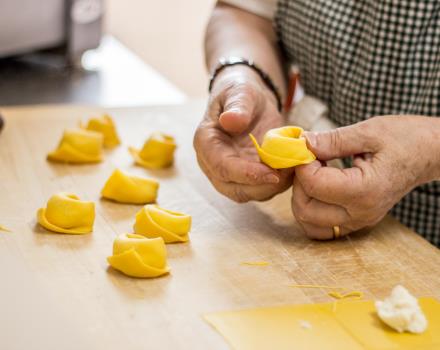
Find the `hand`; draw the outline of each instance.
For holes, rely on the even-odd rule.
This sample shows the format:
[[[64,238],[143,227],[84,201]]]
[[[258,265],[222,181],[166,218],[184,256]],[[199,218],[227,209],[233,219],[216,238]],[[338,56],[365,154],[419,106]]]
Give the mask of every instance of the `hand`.
[[[238,202],[246,202],[250,200],[266,200],[288,188],[292,182],[292,170],[277,171],[261,163],[248,134],[253,133],[260,141],[267,130],[283,125],[283,116],[278,112],[275,98],[272,92],[264,85],[259,76],[248,67],[240,66],[232,66],[224,69],[216,78],[205,115],[194,136],[194,144],[199,165],[217,190],[226,196]]]
[[[309,148],[314,152],[318,159],[323,161],[350,156],[354,157],[352,168],[342,169],[327,167],[319,161],[297,167],[293,186],[292,209],[297,220],[307,236],[317,239],[329,239],[333,237],[333,226],[340,226],[341,234],[347,234],[362,228],[372,226],[379,222],[401,198],[415,187],[440,177],[440,119],[420,116],[387,116],[372,118],[366,121],[327,132],[319,133],[306,133]]]

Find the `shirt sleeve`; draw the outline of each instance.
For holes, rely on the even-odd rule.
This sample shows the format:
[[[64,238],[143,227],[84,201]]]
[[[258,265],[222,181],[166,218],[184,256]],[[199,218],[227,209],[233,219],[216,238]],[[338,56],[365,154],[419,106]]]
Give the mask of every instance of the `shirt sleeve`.
[[[229,4],[268,19],[273,20],[276,9],[277,4],[277,0],[220,0],[221,2]]]

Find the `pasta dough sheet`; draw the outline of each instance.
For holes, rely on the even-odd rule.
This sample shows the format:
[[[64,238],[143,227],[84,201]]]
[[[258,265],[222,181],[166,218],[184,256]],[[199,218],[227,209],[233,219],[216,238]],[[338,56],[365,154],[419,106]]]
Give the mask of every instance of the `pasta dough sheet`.
[[[440,304],[437,300],[430,298],[420,298],[419,303],[428,319],[428,330],[422,334],[398,333],[381,322],[376,313],[373,301],[350,301],[338,303],[338,307],[334,312],[332,303],[299,305],[253,309],[238,311],[211,313],[204,315],[205,320],[215,328],[228,342],[232,348],[239,350],[280,349],[311,350],[318,349],[335,350],[346,349],[355,350],[359,349],[376,350],[418,349],[429,350],[440,349]],[[303,327],[304,323],[311,327]]]

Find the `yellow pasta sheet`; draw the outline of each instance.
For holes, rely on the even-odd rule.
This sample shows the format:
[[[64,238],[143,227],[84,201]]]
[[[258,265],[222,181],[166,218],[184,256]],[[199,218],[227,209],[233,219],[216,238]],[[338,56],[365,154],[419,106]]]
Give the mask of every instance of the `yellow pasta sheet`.
[[[345,349],[350,350],[364,349],[371,350],[410,350],[429,350],[440,349],[440,304],[437,300],[430,298],[421,298],[419,302],[428,320],[428,330],[422,334],[398,333],[381,322],[376,313],[373,301],[350,301],[338,302],[336,309],[333,303],[299,305],[253,309],[238,311],[211,313],[204,315],[205,320],[215,328],[228,342],[234,349],[241,350],[278,349],[312,350],[316,349],[337,350]]]

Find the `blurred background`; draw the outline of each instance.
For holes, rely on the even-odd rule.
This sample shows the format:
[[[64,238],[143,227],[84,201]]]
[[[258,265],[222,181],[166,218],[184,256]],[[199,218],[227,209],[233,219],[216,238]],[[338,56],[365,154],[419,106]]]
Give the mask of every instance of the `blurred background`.
[[[216,0],[157,0],[0,0],[0,106],[41,103],[72,103],[97,104],[110,107],[119,106],[180,103],[190,98],[202,98],[206,96],[208,74],[205,68],[203,57],[203,43],[204,29]]]
[[[105,31],[113,35],[142,58],[146,62],[161,72],[172,82],[191,97],[197,97],[206,94],[207,82],[207,75],[204,64],[202,46],[205,27],[215,0],[162,0],[158,1],[150,0],[106,0],[106,12]]]

